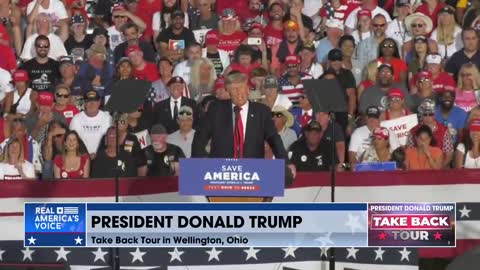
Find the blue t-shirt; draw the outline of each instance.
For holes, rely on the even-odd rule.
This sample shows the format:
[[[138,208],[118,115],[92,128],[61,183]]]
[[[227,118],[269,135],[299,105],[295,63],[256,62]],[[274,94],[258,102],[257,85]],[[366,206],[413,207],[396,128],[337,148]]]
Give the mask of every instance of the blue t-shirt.
[[[464,110],[459,107],[455,106],[453,106],[449,114],[447,119],[444,119],[442,115],[440,106],[437,106],[435,110],[435,119],[439,122],[446,126],[449,130],[449,131],[453,138],[453,142],[456,143],[458,138],[458,130],[464,128],[466,124],[468,116],[468,113]]]

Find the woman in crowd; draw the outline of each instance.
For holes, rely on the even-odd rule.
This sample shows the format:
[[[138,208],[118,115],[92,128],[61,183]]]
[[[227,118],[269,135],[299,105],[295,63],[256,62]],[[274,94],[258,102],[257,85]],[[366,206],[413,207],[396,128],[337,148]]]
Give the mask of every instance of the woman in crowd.
[[[426,58],[427,56],[430,52],[428,47],[427,38],[424,36],[418,36],[414,38],[414,49],[411,56],[410,60],[406,62],[408,62],[408,79],[409,81],[413,79],[414,75],[415,74],[425,69],[426,65]]]
[[[361,100],[360,99],[365,90],[372,86],[376,84],[378,68],[378,64],[377,60],[373,60],[366,66],[362,74],[363,74],[363,79],[359,84],[357,91],[358,96],[357,100]]]
[[[272,110],[272,118],[276,128],[277,132],[280,136],[282,140],[285,149],[289,148],[291,144],[297,140],[297,136],[295,131],[291,127],[294,122],[294,118],[292,114],[285,108],[280,106],[274,106]]]
[[[468,135],[464,137],[463,142],[458,145],[456,149],[455,160],[455,168],[480,169],[480,119],[476,118],[471,121],[468,126]]]
[[[5,156],[3,160],[0,164],[0,180],[9,180],[30,179],[34,179],[36,175],[35,174],[35,170],[33,164],[24,159],[24,155],[23,144],[18,138],[14,138],[9,141],[5,147]]]
[[[98,155],[96,157],[92,162],[91,177],[94,178],[111,178],[115,177],[117,167],[116,165],[118,164],[119,174],[120,177],[133,177],[137,176],[137,170],[135,161],[133,156],[126,152],[121,147],[118,156],[118,163],[117,162],[116,135],[115,127],[111,127],[107,130],[104,142],[104,146],[98,151]]]
[[[393,81],[398,82],[405,83],[407,79],[407,74],[408,68],[406,63],[400,58],[399,51],[397,44],[394,39],[390,38],[385,38],[379,45],[378,62],[383,64],[387,64],[392,66],[394,71],[393,76]]]
[[[441,169],[442,167],[442,150],[436,146],[436,141],[433,135],[432,131],[429,126],[425,125],[421,125],[418,129],[415,134],[415,146],[406,150],[406,166],[407,170],[418,170]]]
[[[161,12],[154,12],[152,22],[153,36],[153,40],[156,40],[159,34],[164,30],[168,28],[171,24],[171,14],[175,11],[180,9],[179,1],[173,0],[163,0],[163,7]],[[185,14],[185,20],[184,27],[189,27],[189,18],[187,14]]]
[[[428,37],[433,28],[433,24],[431,19],[423,14],[417,12],[406,17],[405,22],[408,33],[411,33],[412,39],[404,43],[402,49],[402,58],[406,60],[407,64],[412,59],[415,45],[416,41],[416,38],[421,36]],[[437,52],[438,50],[436,42],[434,40],[425,38],[425,42],[427,45],[429,51],[433,52]]]
[[[438,47],[438,51],[442,57],[446,59],[454,54],[455,52],[460,50],[463,46],[461,38],[461,34],[462,30],[455,21],[455,9],[449,6],[443,7],[438,14],[438,24],[437,28],[433,31],[431,35],[431,39],[437,42]]]
[[[147,163],[146,159],[145,152],[142,148],[136,136],[129,132],[128,114],[121,114],[117,122],[118,126],[119,138],[119,148],[127,154],[131,155],[135,162],[137,168],[137,172],[138,176],[145,176],[147,172]],[[106,145],[104,144],[99,147],[99,151],[103,151]]]
[[[64,116],[67,123],[68,124],[70,124],[70,122],[75,115],[79,113],[78,109],[75,105],[71,104],[71,100],[70,95],[71,93],[70,88],[66,85],[61,84],[56,86],[54,111],[56,111],[60,113]]]
[[[387,95],[388,99],[386,111],[382,113],[381,119],[386,120],[390,120],[402,117],[411,114],[411,112],[406,108],[405,101],[405,97],[402,90],[397,88],[392,88],[388,91]]]
[[[391,160],[391,152],[389,140],[389,130],[383,127],[378,127],[373,130],[372,135],[372,142],[369,148],[368,148],[360,155],[359,163],[387,162]]]
[[[61,122],[57,121],[53,121],[49,123],[47,133],[47,137],[44,141],[42,152],[43,156],[42,173],[42,179],[54,179],[53,159],[58,155],[61,155],[64,148],[64,139],[65,134],[68,130],[67,126]]]
[[[456,92],[455,106],[456,105],[468,112],[474,107],[478,104],[480,92],[479,93],[480,81],[480,74],[478,69],[475,64],[471,63],[465,63],[461,68],[459,72],[457,81],[458,81]]]
[[[24,70],[16,70],[12,76],[13,81],[14,91],[7,93],[4,102],[4,111],[8,114],[7,118],[11,120],[12,119],[20,117],[23,117],[31,111],[34,111],[35,107],[34,103],[32,101],[33,97],[35,94],[29,86],[29,80],[28,73]]]
[[[234,55],[234,59],[230,66],[225,70],[224,75],[224,76],[228,75],[231,71],[238,71],[245,74],[249,76],[251,71],[256,68],[260,67],[260,63],[254,61],[253,56],[253,52],[249,45],[240,45],[235,51]]]
[[[301,58],[300,68],[301,72],[303,72],[311,76],[315,79],[318,79],[323,73],[323,68],[321,64],[316,62],[316,58],[315,47],[313,43],[305,43],[302,47],[299,52],[300,60]]]
[[[191,75],[189,87],[191,98],[199,103],[204,97],[213,93],[213,89],[214,83],[216,79],[216,74],[214,66],[212,62],[207,58],[202,58],[194,61],[191,70]]]
[[[219,22],[219,40],[218,49],[226,51],[230,54],[233,54],[234,50],[248,37],[242,30],[241,26],[240,21],[234,9],[228,9],[223,10],[221,18]]]
[[[210,0],[199,0],[196,6],[198,11],[191,15],[190,28],[192,31],[202,29],[217,29],[218,27],[219,16],[214,12],[214,6]]]
[[[354,76],[357,85],[361,84],[362,76],[362,70],[363,68],[358,61],[353,57],[355,53],[356,44],[354,38],[349,35],[345,35],[340,38],[338,45],[342,52],[343,58],[343,68],[351,71]],[[375,71],[376,73],[376,66]]]
[[[372,15],[370,10],[366,9],[362,9],[358,11],[357,16],[357,28],[350,34],[352,35],[354,39],[356,44],[357,44],[363,40],[368,39],[371,35],[373,29],[372,28]]]
[[[447,127],[435,119],[435,103],[433,99],[425,99],[419,106],[418,108],[419,124],[414,127],[408,132],[407,139],[407,147],[414,147],[415,143],[414,139],[414,135],[421,126],[426,125],[431,129],[437,145],[436,146],[442,150],[443,156],[442,160],[443,164],[442,168],[449,168],[451,162],[453,158],[454,146],[453,139]]]
[[[124,57],[120,59],[116,65],[114,79],[114,81],[130,79],[135,79],[134,70],[131,62],[128,57]]]
[[[64,145],[62,153],[54,157],[54,175],[55,179],[73,179],[88,178],[90,173],[90,159],[85,146],[76,131],[67,131],[64,136]]]

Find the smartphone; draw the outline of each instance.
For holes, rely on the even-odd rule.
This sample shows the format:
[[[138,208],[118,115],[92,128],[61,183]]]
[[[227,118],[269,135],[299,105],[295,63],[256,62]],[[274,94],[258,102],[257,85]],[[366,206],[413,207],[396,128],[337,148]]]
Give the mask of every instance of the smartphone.
[[[262,39],[260,38],[248,38],[247,43],[249,45],[261,45],[262,43]]]

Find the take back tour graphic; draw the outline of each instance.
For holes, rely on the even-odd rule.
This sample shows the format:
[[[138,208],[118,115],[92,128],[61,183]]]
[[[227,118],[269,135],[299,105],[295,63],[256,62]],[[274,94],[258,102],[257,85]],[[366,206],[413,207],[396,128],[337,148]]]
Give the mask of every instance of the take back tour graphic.
[[[25,233],[24,246],[52,247],[61,246],[76,246],[78,247],[85,246],[86,232],[86,204],[74,203],[25,203]]]
[[[283,160],[243,159],[180,159],[180,166],[182,173],[179,178],[179,191],[180,195],[230,196],[284,196],[285,170],[285,164]]]

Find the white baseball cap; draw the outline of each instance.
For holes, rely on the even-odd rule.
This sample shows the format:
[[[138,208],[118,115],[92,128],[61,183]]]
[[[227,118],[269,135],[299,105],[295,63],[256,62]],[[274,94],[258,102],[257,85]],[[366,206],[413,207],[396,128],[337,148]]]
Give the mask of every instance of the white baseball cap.
[[[337,28],[343,31],[344,29],[344,25],[342,21],[338,20],[339,19],[331,18],[333,19],[328,19],[326,22],[326,27],[333,28]]]
[[[429,64],[440,64],[442,60],[440,55],[436,54],[429,54],[426,58],[426,63]]]

